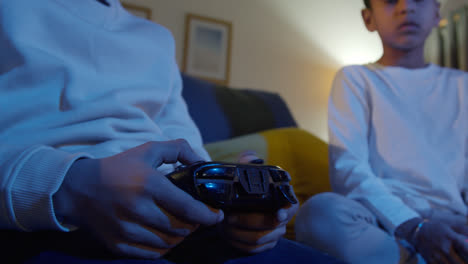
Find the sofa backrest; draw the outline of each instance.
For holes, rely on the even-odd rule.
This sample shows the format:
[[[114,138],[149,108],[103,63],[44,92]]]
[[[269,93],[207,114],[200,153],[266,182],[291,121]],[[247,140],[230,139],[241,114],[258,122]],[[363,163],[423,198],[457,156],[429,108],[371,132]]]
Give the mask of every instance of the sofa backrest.
[[[228,87],[218,86],[212,83],[182,74],[184,88],[182,94],[187,104],[189,112],[201,132],[204,143],[209,143],[270,129],[284,127],[298,127],[294,119],[284,100],[276,93],[262,91],[249,89],[235,89]]]

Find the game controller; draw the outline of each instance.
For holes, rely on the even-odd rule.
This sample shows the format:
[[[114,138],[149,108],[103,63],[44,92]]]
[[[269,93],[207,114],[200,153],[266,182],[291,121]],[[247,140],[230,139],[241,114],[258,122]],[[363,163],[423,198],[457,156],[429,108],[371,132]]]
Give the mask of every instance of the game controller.
[[[188,165],[182,165],[176,168],[175,171],[167,175],[170,181],[180,188],[188,193],[196,199],[201,201],[215,208],[222,209],[226,211],[267,211],[272,212],[291,204],[297,204],[298,202],[289,183],[291,179],[289,173],[277,166],[262,165],[256,164],[241,164],[218,162],[199,162]]]

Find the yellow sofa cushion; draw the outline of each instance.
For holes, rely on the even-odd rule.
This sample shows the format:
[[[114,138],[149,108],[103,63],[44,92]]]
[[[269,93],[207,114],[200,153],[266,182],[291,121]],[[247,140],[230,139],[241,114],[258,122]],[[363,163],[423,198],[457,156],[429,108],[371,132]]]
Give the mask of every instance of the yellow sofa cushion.
[[[236,162],[239,155],[242,151],[249,150],[253,150],[257,152],[258,156],[264,159],[266,164],[275,165],[279,166],[288,171],[292,178],[291,183],[298,199],[301,204],[314,194],[331,191],[328,173],[328,147],[325,142],[308,132],[298,128],[283,128],[281,129],[274,129],[235,138],[229,140],[206,144],[205,147],[213,160],[231,162]],[[290,239],[294,239],[294,220],[288,224],[286,237]]]

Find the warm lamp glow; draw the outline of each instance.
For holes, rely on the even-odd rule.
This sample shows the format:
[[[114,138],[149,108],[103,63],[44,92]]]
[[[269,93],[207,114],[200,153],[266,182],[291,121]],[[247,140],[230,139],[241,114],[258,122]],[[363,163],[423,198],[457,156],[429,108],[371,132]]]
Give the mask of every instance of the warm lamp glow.
[[[382,53],[381,43],[376,33],[369,33],[365,27],[361,17],[362,1],[336,0],[319,1],[301,0],[290,1],[278,0],[268,0],[282,17],[287,20],[321,49],[319,52],[324,52],[333,59],[341,66],[353,64],[362,64],[377,61]]]

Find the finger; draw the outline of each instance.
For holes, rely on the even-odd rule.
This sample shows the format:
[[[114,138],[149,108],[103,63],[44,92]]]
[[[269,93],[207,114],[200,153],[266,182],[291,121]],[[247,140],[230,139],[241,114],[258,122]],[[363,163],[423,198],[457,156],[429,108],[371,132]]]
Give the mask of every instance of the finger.
[[[280,224],[288,223],[294,216],[297,212],[299,208],[299,204],[291,204],[284,208],[283,208],[277,211],[276,215],[277,219]]]
[[[464,236],[468,237],[468,226],[464,224],[460,224],[452,226],[452,229],[459,234],[463,235]]]
[[[153,193],[154,200],[157,206],[163,208],[172,215],[186,222],[194,224],[213,225],[220,222],[224,219],[224,215],[223,211],[213,209],[201,202],[197,200],[176,186],[165,177],[161,177],[155,184],[160,184],[152,189],[160,191],[157,193]]]
[[[173,237],[166,235],[164,235],[160,232],[155,230],[148,227],[144,227],[135,223],[130,222],[122,221],[120,227],[117,240],[123,241],[137,245],[144,245],[153,248],[165,249],[169,249],[175,246],[179,240],[180,237]]]
[[[446,257],[446,255],[440,252],[436,254],[433,257],[434,262],[432,263],[441,264],[452,264],[452,260]]]
[[[157,248],[153,246],[147,246],[155,242],[150,243],[146,242],[144,243],[148,245],[139,244],[141,242],[132,242],[128,239],[124,237],[123,233],[124,233],[122,226],[115,225],[111,228],[100,228],[89,230],[95,233],[97,239],[111,252],[117,255],[126,257],[139,258],[152,259],[156,259],[168,252],[171,247],[165,249],[166,245],[161,248]],[[140,235],[125,235],[128,237],[132,237],[133,241],[140,237]],[[142,241],[154,241],[153,238],[146,239],[146,235],[142,235]],[[162,242],[163,245],[168,244],[163,241],[157,240]]]
[[[458,264],[463,264],[465,263],[461,256],[459,254],[455,249],[453,246],[450,251],[450,253],[448,257],[451,262],[451,263]]]
[[[458,264],[460,264],[452,257],[453,245],[453,236],[456,236],[456,233],[449,229],[447,235],[447,237],[442,239],[443,240],[438,243],[440,243],[439,250],[439,256],[441,260],[446,261],[441,263]]]
[[[159,167],[164,163],[176,163],[178,160],[184,164],[188,164],[204,160],[197,154],[196,154],[186,140],[182,139],[175,140],[164,142],[150,142],[148,146],[149,150],[147,154],[147,157],[151,162],[155,168]]]
[[[233,213],[227,216],[226,222],[227,224],[241,229],[252,230],[271,230],[276,228],[280,223],[277,219],[276,213]]]
[[[280,239],[286,232],[286,226],[283,226],[273,230],[257,231],[253,231],[241,229],[230,227],[225,228],[225,235],[232,240],[249,245],[254,246],[262,245],[271,243]]]
[[[179,220],[175,217],[170,214],[162,208],[157,207],[153,202],[144,200],[139,203],[136,206],[132,211],[128,212],[124,215],[119,215],[119,218],[131,222],[135,222],[140,224],[144,226],[147,226],[160,231],[169,235],[185,237],[195,230],[199,225],[187,223]]]
[[[436,220],[438,220],[450,225],[466,225],[467,221],[466,216],[465,216],[451,212],[439,210],[437,210],[432,212],[432,218]]]
[[[188,230],[191,232],[195,231],[200,225],[201,224],[198,224],[188,223],[184,221],[179,219],[165,210],[164,208],[159,208],[163,214],[165,214],[169,220],[169,229],[176,230]]]
[[[228,242],[234,247],[240,250],[251,254],[255,254],[266,251],[267,250],[273,249],[277,244],[277,241],[262,245],[254,246],[245,244],[235,241],[232,240]]]
[[[177,236],[171,235],[149,227],[145,227],[146,229],[158,237],[165,242],[168,246],[169,247],[159,247],[159,249],[164,249],[168,250],[176,246],[182,242],[186,237],[187,236]],[[147,245],[149,245],[147,243],[143,243],[143,242],[140,244]]]
[[[458,255],[453,251],[453,245],[452,241],[449,236],[449,240],[447,240],[443,239],[439,252],[439,261],[444,261],[440,263],[457,264],[463,264],[463,262],[460,263],[458,260],[460,258],[455,258],[453,257]]]
[[[248,150],[241,153],[240,154],[238,158],[238,162],[243,164],[247,164],[252,162],[253,161],[262,160],[256,155],[258,154],[254,151],[252,150]]]
[[[454,255],[458,256],[460,260],[467,261],[468,261],[468,244],[467,237],[461,235],[457,235],[457,236],[453,241],[453,246],[452,250],[455,254]]]

